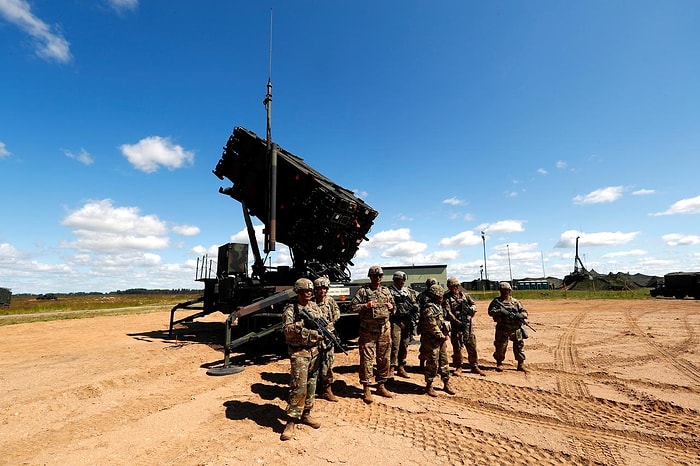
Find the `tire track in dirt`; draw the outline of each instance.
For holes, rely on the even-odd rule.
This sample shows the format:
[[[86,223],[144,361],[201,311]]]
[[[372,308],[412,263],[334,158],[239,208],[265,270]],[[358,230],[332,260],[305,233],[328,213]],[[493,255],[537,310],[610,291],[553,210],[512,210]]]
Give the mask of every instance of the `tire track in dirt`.
[[[628,323],[637,333],[643,337],[645,342],[659,355],[665,359],[682,374],[688,377],[700,385],[700,369],[691,362],[687,360],[677,357],[680,354],[687,351],[690,345],[696,341],[695,333],[691,325],[687,322],[687,316],[684,320],[684,325],[689,333],[689,335],[685,342],[679,345],[672,351],[658,343],[647,333],[642,330],[638,323],[632,315],[629,308],[625,310],[625,317]]]
[[[440,464],[457,465],[487,464],[496,465],[523,465],[536,464],[547,465],[580,464],[584,465],[605,464],[605,462],[591,461],[588,457],[574,455],[541,447],[487,432],[439,417],[439,412],[414,412],[380,403],[374,403],[368,406],[361,406],[355,403],[341,405],[339,414],[345,418],[362,418],[365,425],[373,431],[394,436],[401,436],[411,441],[413,447],[425,450],[435,455],[440,460]]]
[[[580,323],[587,315],[587,311],[582,311],[574,318],[564,331],[558,342],[554,352],[554,367],[557,372],[557,385],[559,392],[565,395],[585,397],[589,396],[589,392],[584,382],[578,377],[573,377],[568,374],[578,375],[579,362],[576,348],[574,344],[574,340],[577,328]]]

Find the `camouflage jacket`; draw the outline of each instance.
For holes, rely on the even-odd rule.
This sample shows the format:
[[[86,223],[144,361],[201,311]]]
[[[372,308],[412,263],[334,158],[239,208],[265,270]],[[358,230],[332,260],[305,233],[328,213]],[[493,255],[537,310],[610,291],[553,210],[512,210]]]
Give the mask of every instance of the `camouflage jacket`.
[[[448,332],[443,317],[443,309],[437,304],[431,302],[426,304],[421,310],[420,319],[421,341],[433,346],[440,344],[444,339]]]
[[[340,317],[340,311],[335,299],[328,296],[325,296],[322,303],[316,303],[320,309],[322,317],[325,319],[328,324],[327,329],[333,332],[334,328],[334,324]]]
[[[522,326],[522,320],[512,317],[510,315],[521,313],[523,314],[523,318],[527,318],[527,311],[521,303],[516,299],[511,297],[509,300],[502,300],[499,296],[491,301],[488,308],[488,313],[497,324],[497,326],[503,327],[509,330],[514,330]]]
[[[477,311],[476,304],[470,295],[460,290],[456,295],[450,291],[443,296],[442,306],[445,311],[446,318],[447,318],[454,324],[465,329],[469,324]]]
[[[379,328],[388,322],[389,318],[393,313],[395,306],[394,300],[391,293],[387,287],[381,285],[375,290],[371,289],[370,285],[365,285],[358,290],[351,302],[351,307],[353,311],[358,313],[360,318],[360,326],[366,328]],[[375,301],[379,304],[373,308],[368,309],[366,304],[371,301]]]
[[[322,311],[315,302],[311,301],[305,306],[301,306],[296,298],[286,304],[283,313],[283,331],[286,343],[290,346],[295,347],[311,348],[319,345],[323,338],[321,334],[316,330],[307,328],[303,320],[299,315],[299,310],[304,309],[313,317],[322,317]]]

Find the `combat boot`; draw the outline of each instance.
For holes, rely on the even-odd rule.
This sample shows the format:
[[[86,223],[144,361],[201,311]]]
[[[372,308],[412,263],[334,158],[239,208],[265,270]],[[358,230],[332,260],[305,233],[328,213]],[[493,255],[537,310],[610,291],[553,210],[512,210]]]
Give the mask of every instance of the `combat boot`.
[[[320,398],[332,402],[338,402],[337,398],[332,391],[331,385],[327,385],[323,392],[321,393]]]
[[[370,404],[373,402],[373,398],[371,394],[369,385],[364,385],[363,401],[368,404]]]
[[[438,395],[436,391],[434,390],[432,382],[427,382],[426,387],[426,394],[432,397],[437,397]]]
[[[498,372],[503,372],[503,368],[502,361],[497,361],[496,368],[494,369]]]
[[[376,392],[377,395],[388,398],[393,398],[394,396],[393,394],[386,389],[384,383],[379,383]]]
[[[481,376],[485,376],[485,373],[479,368],[478,364],[474,363],[475,364],[471,364],[471,372],[475,374],[477,374]]]
[[[315,429],[317,429],[321,427],[321,423],[316,419],[312,418],[309,411],[305,411],[302,415],[300,422],[311,427]]]
[[[397,376],[405,378],[409,378],[409,376],[405,369],[406,368],[402,365],[400,366],[399,366],[396,374]]]
[[[455,395],[456,392],[454,390],[451,386],[448,377],[444,378],[443,379],[444,386],[443,390],[447,393],[451,395]]]
[[[290,418],[287,422],[285,428],[282,433],[280,437],[280,440],[285,441],[290,440],[293,436],[295,428],[296,423],[295,419]]]
[[[517,370],[518,371],[524,372],[527,373],[527,371],[524,366],[524,362],[522,361],[518,361]]]
[[[457,366],[453,372],[453,375],[456,376],[460,376],[462,372],[462,368],[460,364],[459,366]]]

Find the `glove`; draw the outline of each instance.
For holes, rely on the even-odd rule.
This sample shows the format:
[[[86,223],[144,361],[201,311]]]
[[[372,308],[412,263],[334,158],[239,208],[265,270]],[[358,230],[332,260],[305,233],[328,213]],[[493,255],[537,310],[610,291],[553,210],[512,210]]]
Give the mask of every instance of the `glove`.
[[[320,333],[316,330],[309,330],[307,340],[311,345],[319,343],[322,339],[322,337]]]

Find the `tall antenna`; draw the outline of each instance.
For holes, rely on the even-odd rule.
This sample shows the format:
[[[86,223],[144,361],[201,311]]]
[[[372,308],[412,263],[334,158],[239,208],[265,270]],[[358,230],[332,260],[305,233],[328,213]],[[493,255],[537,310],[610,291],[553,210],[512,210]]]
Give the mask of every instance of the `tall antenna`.
[[[272,89],[271,75],[272,71],[272,21],[273,11],[271,7],[270,12],[270,27],[269,50],[269,67],[267,87],[267,93],[263,102],[265,106],[267,123],[266,132],[266,143],[269,160],[269,196],[268,200],[269,206],[269,216],[266,230],[265,231],[265,252],[268,253],[275,250],[276,240],[276,203],[277,181],[277,146],[272,142],[271,125]]]

